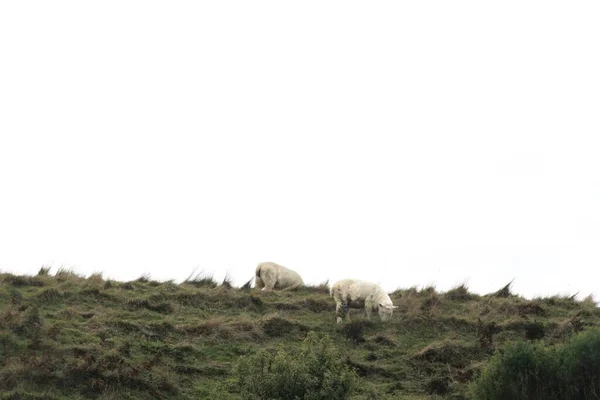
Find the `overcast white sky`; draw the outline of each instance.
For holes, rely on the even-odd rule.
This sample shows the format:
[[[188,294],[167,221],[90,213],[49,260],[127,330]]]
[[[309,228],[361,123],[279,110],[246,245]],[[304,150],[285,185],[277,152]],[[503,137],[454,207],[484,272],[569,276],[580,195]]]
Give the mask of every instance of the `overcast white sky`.
[[[271,260],[299,271],[307,283],[355,277],[380,283],[387,289],[434,284],[442,291],[466,281],[473,292],[495,291],[514,278],[514,291],[526,296],[561,293],[600,294],[600,4],[596,1],[377,1],[104,1],[0,2],[0,271],[35,275],[41,265],[71,268],[85,276],[98,271],[111,278],[128,281],[148,272],[153,278],[183,280],[196,268],[221,278],[229,271],[239,286],[252,277],[257,263]]]

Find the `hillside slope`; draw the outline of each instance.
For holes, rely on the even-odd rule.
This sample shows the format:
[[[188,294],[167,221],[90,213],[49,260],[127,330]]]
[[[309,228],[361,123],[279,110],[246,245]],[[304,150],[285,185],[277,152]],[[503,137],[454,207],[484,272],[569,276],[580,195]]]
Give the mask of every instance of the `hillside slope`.
[[[468,398],[468,386],[497,347],[508,339],[543,340],[550,344],[561,342],[575,332],[600,324],[600,312],[591,298],[580,302],[568,297],[556,297],[528,300],[512,295],[508,286],[489,296],[473,295],[463,285],[445,293],[437,293],[434,288],[397,290],[389,295],[398,307],[391,322],[383,323],[376,318],[369,322],[354,309],[351,324],[335,325],[334,306],[326,285],[306,288],[296,292],[265,293],[246,288],[233,288],[226,282],[218,285],[209,278],[197,277],[185,283],[155,282],[146,277],[130,282],[109,281],[96,274],[86,278],[62,270],[52,277],[43,268],[37,277],[0,274],[0,399],[140,399],[161,398],[188,399],[239,399],[230,382],[231,367],[241,355],[251,354],[261,348],[277,348],[280,344],[291,351],[297,349],[308,331],[331,336],[347,362],[360,377],[353,399],[385,399]]]

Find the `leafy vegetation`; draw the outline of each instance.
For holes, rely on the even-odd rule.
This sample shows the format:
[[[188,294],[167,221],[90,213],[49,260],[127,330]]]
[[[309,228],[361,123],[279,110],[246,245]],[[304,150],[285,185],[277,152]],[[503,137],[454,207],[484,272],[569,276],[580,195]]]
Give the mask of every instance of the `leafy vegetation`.
[[[568,340],[565,345],[550,347],[541,342],[536,343],[520,342],[508,344],[501,351],[494,355],[480,378],[473,385],[474,398],[485,400],[501,400],[505,399],[526,400],[562,400],[566,399],[581,400],[598,398],[600,391],[600,331],[596,329],[578,335]]]
[[[489,379],[512,350],[498,351],[506,345],[534,360],[545,359],[552,350],[561,354],[560,362],[572,365],[569,380],[581,373],[593,380],[599,349],[576,334],[591,335],[600,320],[600,313],[592,298],[580,301],[569,295],[529,300],[511,294],[509,285],[487,296],[470,293],[464,284],[442,294],[432,287],[399,289],[389,295],[398,307],[391,321],[384,323],[375,318],[368,322],[355,310],[350,324],[336,325],[333,301],[329,296],[327,283],[293,292],[259,292],[248,287],[234,288],[228,278],[222,284],[203,274],[193,275],[181,284],[153,281],[148,274],[128,283],[105,279],[99,272],[85,278],[65,269],[53,275],[44,267],[37,276],[0,275],[0,399],[161,399],[239,399],[257,395],[252,382],[265,382],[274,391],[282,373],[307,391],[294,391],[301,399],[327,388],[347,399],[470,399],[479,393],[473,381]],[[599,390],[591,383],[573,383],[571,388],[584,388],[580,398],[589,398],[585,388]],[[264,360],[276,370],[255,368],[257,360]],[[315,376],[315,381],[307,381],[307,375]]]
[[[314,332],[309,332],[299,353],[289,354],[281,344],[276,353],[261,349],[256,355],[241,358],[234,370],[234,378],[242,397],[252,400],[285,399],[337,400],[342,400],[347,398],[354,382],[355,376],[348,366],[343,363],[341,355],[335,348],[330,338],[326,336],[318,340]]]

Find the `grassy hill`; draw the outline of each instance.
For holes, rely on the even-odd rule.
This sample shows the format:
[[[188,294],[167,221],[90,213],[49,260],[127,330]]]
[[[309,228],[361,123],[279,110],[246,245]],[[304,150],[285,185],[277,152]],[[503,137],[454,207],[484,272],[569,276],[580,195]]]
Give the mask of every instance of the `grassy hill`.
[[[355,309],[351,315],[353,322],[339,326],[335,324],[334,303],[326,284],[291,292],[264,293],[247,287],[233,288],[228,281],[218,284],[208,277],[198,276],[180,284],[153,281],[144,276],[133,282],[106,281],[99,273],[86,278],[62,270],[51,276],[43,268],[37,276],[0,275],[0,399],[139,399],[162,398],[185,399],[240,399],[232,383],[231,369],[240,356],[252,354],[262,348],[277,348],[280,344],[293,353],[310,330],[333,338],[346,363],[357,372],[359,380],[351,399],[423,399],[436,398],[469,399],[468,386],[498,346],[509,340],[543,340],[550,344],[559,343],[576,332],[600,325],[600,312],[591,298],[582,301],[560,296],[527,300],[511,294],[509,285],[487,296],[472,295],[463,285],[441,294],[433,288],[397,290],[389,295],[398,307],[391,322],[381,323],[377,317],[369,322]]]

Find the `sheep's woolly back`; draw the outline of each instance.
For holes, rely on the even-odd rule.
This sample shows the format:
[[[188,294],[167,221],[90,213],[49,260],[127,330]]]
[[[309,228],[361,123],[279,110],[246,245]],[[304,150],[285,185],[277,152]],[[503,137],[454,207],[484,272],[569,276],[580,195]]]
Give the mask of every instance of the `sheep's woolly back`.
[[[343,302],[348,301],[354,302],[359,301],[363,301],[370,297],[374,300],[372,301],[386,305],[393,305],[392,300],[382,287],[376,284],[358,279],[345,279],[337,282],[331,287],[331,294],[337,302],[338,300]]]
[[[255,279],[257,288],[264,287],[264,290],[271,290],[275,289],[282,290],[289,290],[304,286],[304,283],[300,275],[295,271],[272,262],[265,262],[259,264],[256,269]]]

